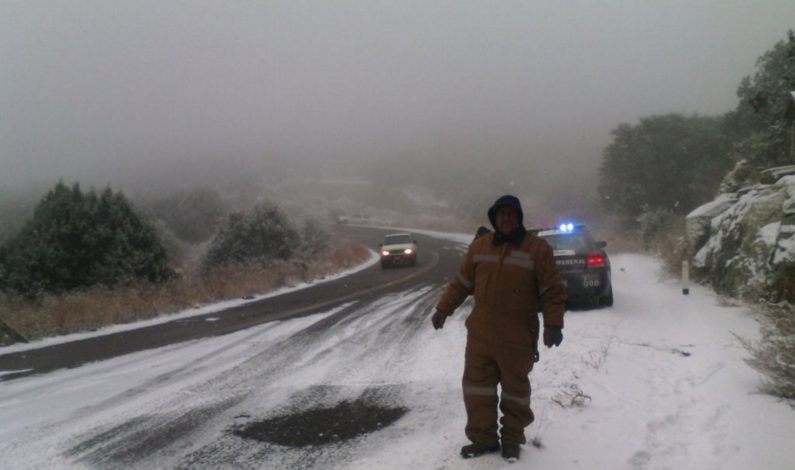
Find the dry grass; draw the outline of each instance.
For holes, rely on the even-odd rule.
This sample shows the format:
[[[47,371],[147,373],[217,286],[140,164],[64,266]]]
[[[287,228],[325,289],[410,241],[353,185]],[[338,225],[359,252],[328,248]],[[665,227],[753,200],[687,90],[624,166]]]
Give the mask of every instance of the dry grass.
[[[93,330],[106,326],[147,319],[216,301],[265,293],[284,286],[320,278],[347,269],[363,262],[369,258],[370,253],[366,247],[359,245],[344,245],[333,249],[315,259],[274,262],[266,266],[241,266],[221,268],[202,275],[197,268],[186,268],[178,279],[163,285],[139,284],[113,289],[97,287],[60,296],[46,297],[34,302],[6,294],[0,294],[0,319],[29,340],[70,333]],[[0,345],[12,340],[0,330]]]
[[[758,343],[754,343],[744,338],[738,337],[741,342],[753,356],[745,361],[764,374],[766,378],[760,387],[763,392],[788,400],[795,408],[795,307],[786,303],[764,305],[762,309],[767,320],[762,326],[762,338]]]
[[[651,249],[663,262],[663,266],[670,275],[677,277],[681,276],[682,263],[685,259],[689,259],[686,252],[685,235],[685,226],[684,219],[677,219],[669,231],[659,236],[652,244]]]

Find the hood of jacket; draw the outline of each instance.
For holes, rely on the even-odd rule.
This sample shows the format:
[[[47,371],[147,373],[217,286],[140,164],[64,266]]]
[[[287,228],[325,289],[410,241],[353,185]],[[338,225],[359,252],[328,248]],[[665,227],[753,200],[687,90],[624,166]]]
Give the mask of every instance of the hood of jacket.
[[[526,233],[526,229],[523,225],[523,211],[519,200],[516,196],[510,195],[504,195],[497,199],[493,205],[488,209],[488,217],[491,224],[494,229],[495,235],[492,242],[496,245],[506,242],[512,243],[523,239]],[[512,233],[506,236],[500,232],[496,224],[496,214],[499,208],[505,206],[513,207],[518,213],[518,226]]]

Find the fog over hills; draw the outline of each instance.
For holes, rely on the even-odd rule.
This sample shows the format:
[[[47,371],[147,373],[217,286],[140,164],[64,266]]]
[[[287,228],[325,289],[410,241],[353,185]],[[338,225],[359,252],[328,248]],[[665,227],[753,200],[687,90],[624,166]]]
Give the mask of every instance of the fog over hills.
[[[533,199],[533,204],[577,211],[594,197],[602,148],[610,142],[610,129],[647,115],[666,113],[722,114],[736,107],[735,91],[742,78],[753,73],[755,59],[785,36],[795,14],[795,4],[787,1],[555,2],[386,1],[220,2],[207,0],[112,2],[85,0],[61,3],[34,0],[0,4],[0,104],[0,189],[6,194],[40,187],[42,192],[60,179],[144,194],[200,185],[224,188],[259,187],[278,193],[278,186],[328,178],[370,181],[382,188],[424,187],[453,205],[512,191]]]

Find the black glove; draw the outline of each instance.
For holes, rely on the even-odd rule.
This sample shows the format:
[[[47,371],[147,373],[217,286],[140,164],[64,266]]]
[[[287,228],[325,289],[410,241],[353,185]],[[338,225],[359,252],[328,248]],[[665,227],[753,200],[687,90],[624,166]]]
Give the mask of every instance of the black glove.
[[[543,339],[544,345],[550,348],[554,345],[555,346],[559,346],[562,342],[563,339],[562,328],[558,326],[545,326],[543,333]]]
[[[436,310],[431,319],[434,329],[438,330],[442,328],[448,315],[438,310]]]

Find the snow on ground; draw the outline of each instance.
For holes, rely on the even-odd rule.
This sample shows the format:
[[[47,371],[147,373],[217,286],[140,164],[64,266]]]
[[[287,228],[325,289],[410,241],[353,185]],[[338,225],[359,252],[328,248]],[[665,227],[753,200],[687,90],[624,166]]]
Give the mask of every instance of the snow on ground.
[[[795,431],[795,413],[788,405],[756,392],[760,377],[742,361],[747,354],[734,335],[756,340],[758,324],[745,308],[720,306],[718,297],[702,287],[691,288],[691,295],[683,296],[679,283],[660,279],[657,261],[638,255],[617,255],[613,260],[616,303],[612,309],[568,312],[562,347],[541,350],[541,361],[531,374],[536,421],[527,429],[527,438],[541,446],[524,445],[522,460],[510,468],[601,469],[795,469],[795,451],[789,443]],[[383,448],[356,462],[349,468],[493,468],[503,465],[498,457],[486,457],[464,464],[455,455],[464,440],[462,434],[464,418],[458,382],[463,363],[464,315],[456,314],[441,332],[428,334],[427,350],[418,352],[418,364],[445,363],[425,379],[442,376],[446,397],[439,400],[439,417],[446,422],[439,434],[420,432],[397,443],[383,442]],[[424,420],[419,420],[413,425],[422,430]],[[394,446],[404,447],[396,452]]]
[[[531,376],[536,421],[527,429],[528,442],[518,463],[508,464],[496,454],[466,461],[458,457],[465,419],[460,387],[465,341],[464,320],[472,304],[464,304],[439,332],[431,329],[429,309],[441,291],[433,286],[386,296],[372,304],[352,303],[319,315],[263,325],[225,336],[184,343],[47,374],[0,383],[0,453],[5,468],[153,468],[494,469],[795,469],[795,450],[790,443],[795,432],[795,412],[788,404],[756,392],[761,376],[742,361],[749,356],[735,336],[758,340],[758,323],[747,307],[728,306],[710,290],[694,285],[686,297],[678,282],[662,278],[658,261],[645,256],[622,254],[612,256],[615,305],[609,309],[567,312],[562,347],[544,350]],[[231,437],[225,430],[238,421],[273,415],[281,410],[354,398],[368,391],[410,411],[393,425],[341,444],[294,449]],[[191,431],[173,444],[132,460],[126,446],[141,433],[177,429],[175,416],[198,416]],[[466,244],[472,237],[458,237]]]

